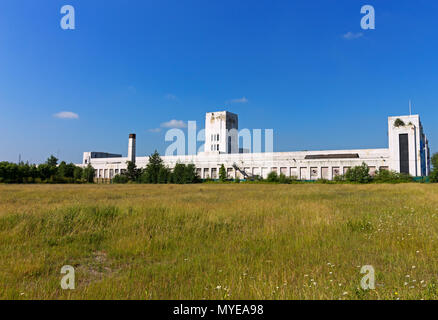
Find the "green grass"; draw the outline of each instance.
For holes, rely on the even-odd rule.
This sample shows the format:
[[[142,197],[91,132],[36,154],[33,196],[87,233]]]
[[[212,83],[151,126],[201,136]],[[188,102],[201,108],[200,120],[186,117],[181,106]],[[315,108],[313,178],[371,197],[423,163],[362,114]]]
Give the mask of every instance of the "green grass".
[[[280,185],[252,184],[205,184],[201,185],[0,185],[0,299],[398,299],[438,299],[438,185],[416,184],[386,185],[334,185],[312,184]],[[362,276],[359,269],[364,265],[373,265],[376,271],[376,289],[369,291],[358,289]],[[60,286],[62,265],[73,265],[76,271],[76,290],[62,290]]]

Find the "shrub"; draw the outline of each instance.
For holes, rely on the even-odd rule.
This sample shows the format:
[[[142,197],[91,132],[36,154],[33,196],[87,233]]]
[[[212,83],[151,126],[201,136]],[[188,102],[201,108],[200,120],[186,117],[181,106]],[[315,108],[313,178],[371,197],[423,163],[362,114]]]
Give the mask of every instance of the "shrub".
[[[227,179],[227,174],[225,168],[226,167],[222,164],[219,170],[219,179],[221,182],[225,182]]]
[[[391,171],[383,169],[384,170],[378,170],[375,175],[373,180],[377,183],[396,183],[409,182],[413,181],[413,178],[409,175],[404,174],[393,171]]]
[[[399,118],[397,118],[394,123],[394,126],[397,127],[405,126],[405,123]]]
[[[431,165],[432,163],[433,168],[430,175],[430,181],[436,183],[438,183],[438,153],[436,153],[432,156],[431,161]]]
[[[287,184],[291,183],[291,182],[290,178],[286,177],[283,173],[281,173],[278,179],[278,182],[283,184]]]
[[[356,166],[348,170],[345,176],[345,180],[349,182],[363,183],[367,183],[371,182],[372,178],[369,173],[369,167],[364,163],[360,166]]]
[[[112,179],[112,183],[119,184],[124,184],[128,182],[129,180],[127,176],[125,175],[117,175]]]
[[[278,182],[279,180],[279,178],[277,172],[273,171],[272,171],[268,174],[267,179],[267,181],[270,182]]]

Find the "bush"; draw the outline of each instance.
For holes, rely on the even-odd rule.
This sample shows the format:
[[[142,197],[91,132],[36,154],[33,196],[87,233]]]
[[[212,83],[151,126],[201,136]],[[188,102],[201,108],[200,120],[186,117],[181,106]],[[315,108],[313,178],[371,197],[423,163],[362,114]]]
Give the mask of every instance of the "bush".
[[[413,178],[409,175],[404,174],[393,171],[385,170],[384,169],[376,172],[375,177],[374,175],[373,181],[377,183],[393,183],[412,182]]]
[[[268,174],[267,179],[267,181],[272,183],[273,182],[278,182],[279,180],[277,172],[273,171],[272,171]]]
[[[365,164],[367,163],[364,163],[360,166],[356,166],[352,168],[349,169],[345,175],[345,180],[349,182],[362,183],[367,183],[371,182],[372,178],[369,173],[369,167]]]
[[[278,182],[282,184],[287,184],[291,183],[290,179],[287,177],[282,173],[281,173],[278,179]]]
[[[433,168],[430,175],[430,181],[436,183],[438,183],[438,153],[436,153],[432,156],[431,161],[431,165],[432,163]]]
[[[225,168],[226,167],[222,164],[219,170],[219,179],[221,182],[225,182],[227,179],[227,174]]]
[[[394,126],[397,127],[405,126],[405,123],[399,118],[397,118],[394,123]]]
[[[125,175],[117,175],[112,179],[112,183],[117,184],[123,184],[128,183],[129,180],[127,176]]]

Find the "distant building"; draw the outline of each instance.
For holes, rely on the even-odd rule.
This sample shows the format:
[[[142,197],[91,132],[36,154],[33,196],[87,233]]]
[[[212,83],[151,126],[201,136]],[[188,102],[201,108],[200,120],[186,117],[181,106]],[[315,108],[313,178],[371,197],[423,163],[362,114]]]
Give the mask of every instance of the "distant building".
[[[229,178],[246,178],[254,176],[266,177],[272,171],[302,180],[333,179],[335,176],[345,174],[349,168],[366,163],[370,168],[371,174],[383,169],[409,174],[416,177],[421,176],[428,176],[430,172],[430,155],[429,144],[418,115],[388,117],[388,129],[389,147],[380,149],[365,149],[343,150],[253,153],[247,148],[239,147],[238,116],[229,112],[223,111],[207,113],[205,127],[205,150],[195,155],[171,156],[162,156],[164,163],[172,169],[176,163],[192,163],[196,166],[199,176],[204,179],[208,178],[217,179],[220,166],[224,164]],[[129,134],[129,141],[128,158],[120,155],[100,152],[84,152],[83,165],[91,164],[96,169],[96,178],[105,179],[110,179],[126,170],[128,160],[136,163],[137,167],[146,167],[149,157],[136,157],[136,134]]]

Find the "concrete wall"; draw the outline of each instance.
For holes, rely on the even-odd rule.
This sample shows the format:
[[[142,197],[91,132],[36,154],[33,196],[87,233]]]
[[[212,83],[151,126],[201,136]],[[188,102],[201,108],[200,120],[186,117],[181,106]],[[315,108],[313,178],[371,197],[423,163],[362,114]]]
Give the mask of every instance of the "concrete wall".
[[[408,134],[409,166],[409,173],[413,176],[424,176],[429,174],[430,166],[428,159],[428,143],[426,137],[423,132],[423,128],[420,119],[419,115],[412,115],[408,116],[397,116],[388,118],[389,157],[390,169],[395,171],[400,172],[400,134]],[[405,124],[398,127],[394,124],[399,119]]]
[[[220,112],[214,112],[206,113],[205,128],[205,148],[204,152],[209,153],[238,153],[238,115],[225,111]]]
[[[239,170],[234,170],[234,164],[249,175],[259,175],[265,177],[272,171],[276,171],[278,174],[283,173],[287,176],[294,176],[301,180],[332,179],[337,173],[342,174],[351,167],[360,165],[364,162],[368,164],[373,172],[382,168],[389,169],[388,153],[388,149],[367,149],[363,150],[342,150],[295,152],[261,153],[235,154],[215,154],[205,153],[196,155],[182,156],[165,156],[161,158],[168,167],[173,168],[176,163],[193,164],[198,168],[201,178],[210,178],[218,174],[220,166],[224,164],[228,174],[233,178],[243,178]],[[107,159],[92,159],[92,165],[98,171],[96,178],[111,178],[111,176],[126,170],[126,162],[129,158],[111,158]],[[315,159],[309,160],[304,158],[310,155],[338,155],[341,154],[357,154],[359,158],[351,159]],[[149,161],[149,157],[136,157],[137,168],[145,168]]]

